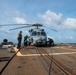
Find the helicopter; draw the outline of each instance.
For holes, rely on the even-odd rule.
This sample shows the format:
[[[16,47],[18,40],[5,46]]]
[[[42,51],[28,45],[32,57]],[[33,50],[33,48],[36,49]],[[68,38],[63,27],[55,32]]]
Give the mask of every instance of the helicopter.
[[[46,45],[47,43],[47,36],[45,31],[44,30],[44,29],[39,28],[43,25],[39,24],[35,24],[31,26],[35,26],[35,28],[30,30],[29,31],[31,37],[29,38],[31,45]]]
[[[22,28],[31,27],[36,27],[31,29],[30,28],[29,33],[30,35],[28,39],[28,44],[30,45],[43,46],[49,45],[52,46],[50,45],[54,46],[54,42],[53,39],[50,38],[50,40],[47,40],[47,35],[44,29],[40,27],[44,26],[41,24],[37,24],[39,23],[35,24],[12,24],[4,25],[0,25],[1,26],[5,26],[18,25],[24,25],[24,26],[11,29],[10,30],[10,31]],[[57,31],[55,30],[51,28],[53,31]]]

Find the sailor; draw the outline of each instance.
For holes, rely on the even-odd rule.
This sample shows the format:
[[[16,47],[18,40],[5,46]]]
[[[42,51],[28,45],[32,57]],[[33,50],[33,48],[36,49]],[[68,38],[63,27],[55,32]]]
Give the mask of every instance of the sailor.
[[[24,36],[24,46],[27,46],[27,42],[28,36],[26,36],[28,35]]]
[[[54,46],[54,42],[53,39],[49,38],[48,39],[51,46]]]
[[[21,30],[18,34],[18,38],[16,39],[18,39],[18,43],[17,47],[19,50],[21,46],[22,36],[22,32]]]

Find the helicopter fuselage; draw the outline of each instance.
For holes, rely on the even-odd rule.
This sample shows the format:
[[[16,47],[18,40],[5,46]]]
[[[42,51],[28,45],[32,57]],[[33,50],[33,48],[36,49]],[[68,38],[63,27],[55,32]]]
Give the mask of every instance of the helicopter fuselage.
[[[30,32],[30,38],[29,39],[31,43],[31,45],[46,45],[47,43],[47,36],[44,30],[45,29],[36,28],[35,29],[31,29]]]

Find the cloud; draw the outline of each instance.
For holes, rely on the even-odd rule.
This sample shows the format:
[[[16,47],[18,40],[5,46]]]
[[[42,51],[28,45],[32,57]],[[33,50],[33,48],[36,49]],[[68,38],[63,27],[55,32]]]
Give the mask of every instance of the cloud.
[[[0,17],[0,21],[2,24],[6,24],[11,23],[9,24],[14,23],[26,23],[27,22],[26,17],[27,16],[23,13],[18,11],[7,11],[0,13],[1,14]]]
[[[60,25],[62,20],[62,14],[59,13],[59,14],[56,13],[49,10],[44,13],[46,14],[40,15],[42,14],[38,14],[39,18],[42,18],[40,19],[44,22],[43,23],[49,26],[53,26]]]
[[[68,36],[64,37],[62,36],[57,37],[61,40],[65,39],[70,40],[72,40],[76,38],[73,36]]]
[[[43,14],[38,14],[39,17],[44,25],[51,27],[53,27],[59,29],[65,29],[76,30],[76,18],[69,18],[63,19],[63,14],[59,13],[58,14],[49,10],[48,10]]]
[[[24,24],[28,22],[23,18],[17,17],[16,17],[13,19],[13,22],[20,24]]]
[[[76,30],[76,19],[74,18],[69,18],[65,19],[62,26],[60,27],[67,29]]]
[[[72,36],[69,36],[66,38],[71,40],[75,38]]]
[[[27,16],[23,13],[18,11],[5,11],[4,14],[5,16],[12,17],[25,17]]]

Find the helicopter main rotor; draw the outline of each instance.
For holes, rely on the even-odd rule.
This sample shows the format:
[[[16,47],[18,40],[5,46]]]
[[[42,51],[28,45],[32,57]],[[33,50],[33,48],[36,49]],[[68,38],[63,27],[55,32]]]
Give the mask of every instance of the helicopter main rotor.
[[[20,27],[9,29],[9,31],[18,29],[30,27],[37,27],[38,30],[38,28],[44,26],[41,24],[36,23],[38,24],[4,24],[0,25],[1,26],[12,26],[23,25]],[[57,32],[58,31],[52,28],[48,28],[50,29]]]

